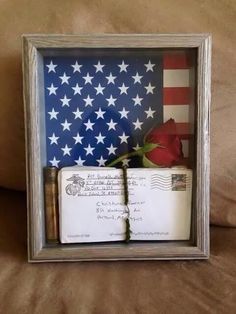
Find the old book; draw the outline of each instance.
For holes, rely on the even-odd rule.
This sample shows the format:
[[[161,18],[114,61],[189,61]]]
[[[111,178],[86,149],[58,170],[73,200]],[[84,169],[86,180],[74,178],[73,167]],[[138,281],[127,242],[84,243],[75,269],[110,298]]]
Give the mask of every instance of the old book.
[[[124,186],[122,169],[111,168],[85,167],[68,167],[60,170],[58,178],[59,186],[60,239],[62,243],[102,242],[107,241],[121,241],[125,240],[126,225],[124,220],[129,216],[131,235],[131,240],[187,240],[190,236],[191,207],[192,191],[192,172],[190,169],[170,168],[159,168],[153,169],[147,168],[127,169],[127,182],[129,197],[128,207],[124,203]]]
[[[59,240],[59,226],[58,222],[59,218],[58,205],[58,184],[57,180],[58,170],[56,167],[45,167],[44,170],[44,188],[45,220],[46,242],[51,243],[58,242]]]

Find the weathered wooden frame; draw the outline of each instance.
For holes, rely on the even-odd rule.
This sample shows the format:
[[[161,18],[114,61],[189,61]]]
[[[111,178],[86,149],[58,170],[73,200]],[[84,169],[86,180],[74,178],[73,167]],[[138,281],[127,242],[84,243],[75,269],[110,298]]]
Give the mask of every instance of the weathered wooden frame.
[[[211,56],[211,36],[207,34],[143,34],[121,35],[101,34],[103,35],[23,35],[23,65],[24,87],[25,121],[27,178],[28,212],[28,258],[30,262],[75,261],[98,260],[136,260],[205,259],[209,257],[209,148],[209,123]],[[126,244],[118,243],[87,245],[46,245],[44,237],[44,212],[42,182],[41,155],[41,148],[40,143],[42,135],[40,129],[41,110],[40,101],[43,91],[39,65],[42,57],[40,51],[44,49],[51,49],[53,55],[53,49],[86,48],[92,49],[97,48],[196,48],[198,52],[197,77],[197,102],[196,125],[197,144],[196,155],[196,167],[197,179],[195,183],[195,193],[194,200],[196,209],[193,216],[192,225],[192,238],[188,241],[183,241],[135,243]]]

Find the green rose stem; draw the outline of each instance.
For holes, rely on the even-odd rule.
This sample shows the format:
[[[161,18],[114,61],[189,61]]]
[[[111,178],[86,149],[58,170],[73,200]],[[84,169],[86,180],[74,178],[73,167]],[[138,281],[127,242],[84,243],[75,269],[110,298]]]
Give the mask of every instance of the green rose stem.
[[[126,237],[125,241],[127,244],[130,240],[131,234],[132,232],[130,228],[130,224],[129,217],[128,218],[127,217],[125,221],[126,225],[126,233],[125,231]],[[128,216],[129,214],[129,208],[128,210]],[[127,207],[128,209],[128,206]]]
[[[126,229],[125,236],[125,240],[127,244],[130,240],[130,235],[132,231],[130,229],[130,220],[129,222],[130,215],[130,211],[128,206],[129,200],[128,186],[127,173],[127,167],[125,166],[121,168],[123,169],[123,174],[124,192],[124,203],[127,209],[127,218],[125,220]]]
[[[109,167],[111,167],[122,161],[124,159],[129,157],[138,156],[142,156],[146,153],[151,151],[157,147],[160,147],[165,148],[159,144],[147,143],[145,145],[136,151],[135,151],[128,153],[125,154],[119,157],[107,165]],[[125,205],[126,206],[128,215],[126,219],[125,220],[126,227],[125,238],[126,243],[128,243],[130,241],[131,233],[132,232],[130,228],[130,211],[128,205],[129,202],[128,197],[128,186],[127,175],[127,171],[126,167],[122,167],[123,171],[124,181]]]
[[[145,143],[144,146],[135,151],[128,153],[125,154],[117,158],[113,161],[106,165],[108,167],[112,167],[123,160],[129,157],[139,156],[143,156],[145,153],[149,152],[158,147],[164,148],[164,147],[158,144],[150,143]]]

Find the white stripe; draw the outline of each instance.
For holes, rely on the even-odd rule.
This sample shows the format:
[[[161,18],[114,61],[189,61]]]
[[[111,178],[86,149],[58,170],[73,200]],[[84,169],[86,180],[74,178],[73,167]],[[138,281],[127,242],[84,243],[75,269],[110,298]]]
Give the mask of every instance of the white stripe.
[[[165,122],[171,118],[173,118],[174,119],[176,123],[188,123],[189,121],[189,105],[167,105],[163,106],[163,116],[164,122]]]
[[[189,86],[189,82],[190,70],[188,69],[177,69],[173,70],[168,69],[163,71],[163,81],[164,87],[187,87]]]
[[[184,157],[188,157],[189,155],[189,140],[181,140],[182,144],[182,148],[184,156]]]

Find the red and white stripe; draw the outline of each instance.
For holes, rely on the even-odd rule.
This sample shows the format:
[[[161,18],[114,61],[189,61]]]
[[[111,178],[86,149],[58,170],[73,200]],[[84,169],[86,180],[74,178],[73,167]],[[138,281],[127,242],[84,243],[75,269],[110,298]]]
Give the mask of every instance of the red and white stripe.
[[[171,118],[173,118],[177,124],[178,135],[179,134],[182,141],[184,157],[186,163],[188,163],[189,155],[189,141],[192,137],[191,133],[190,116],[190,105],[192,96],[191,93],[192,93],[190,85],[190,71],[191,67],[188,55],[182,51],[178,53],[165,53],[163,63],[163,98],[164,122]]]

